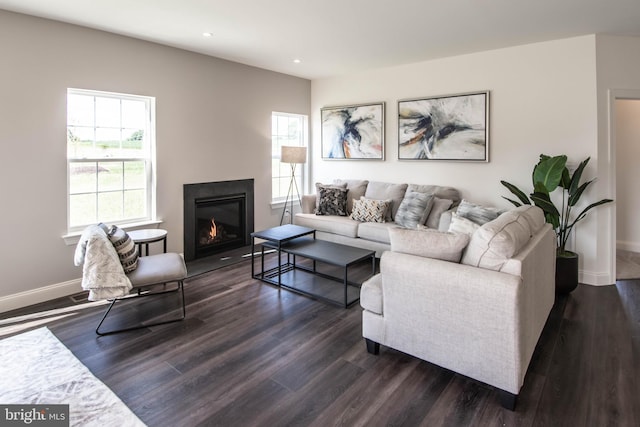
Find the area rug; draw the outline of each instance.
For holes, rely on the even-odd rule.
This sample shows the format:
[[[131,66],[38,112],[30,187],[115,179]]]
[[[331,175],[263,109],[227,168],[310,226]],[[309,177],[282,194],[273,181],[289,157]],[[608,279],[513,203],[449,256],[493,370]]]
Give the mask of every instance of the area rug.
[[[51,332],[48,328],[44,327],[0,340],[0,376],[2,383],[0,390],[0,403],[4,405],[9,404],[34,405],[51,404],[69,404],[70,426],[116,426],[120,427],[145,425],[108,387],[94,376]]]

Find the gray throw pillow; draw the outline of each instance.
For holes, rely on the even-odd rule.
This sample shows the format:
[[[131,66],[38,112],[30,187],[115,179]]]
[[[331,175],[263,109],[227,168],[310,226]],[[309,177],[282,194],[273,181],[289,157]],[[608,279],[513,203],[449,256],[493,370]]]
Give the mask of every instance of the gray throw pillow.
[[[321,186],[319,189],[319,202],[314,213],[317,215],[330,215],[347,216],[346,201],[347,188],[329,187]]]
[[[396,213],[395,220],[396,224],[406,228],[417,228],[418,224],[424,224],[428,217],[433,205],[433,196],[429,194],[407,191]]]
[[[369,180],[349,180],[335,179],[332,184],[336,186],[346,185],[347,191],[347,211],[350,215],[352,213],[353,209],[354,200],[359,200],[365,194]]]
[[[456,212],[458,216],[465,218],[476,223],[477,224],[482,225],[495,219],[503,212],[497,208],[478,205],[463,199],[458,207]]]

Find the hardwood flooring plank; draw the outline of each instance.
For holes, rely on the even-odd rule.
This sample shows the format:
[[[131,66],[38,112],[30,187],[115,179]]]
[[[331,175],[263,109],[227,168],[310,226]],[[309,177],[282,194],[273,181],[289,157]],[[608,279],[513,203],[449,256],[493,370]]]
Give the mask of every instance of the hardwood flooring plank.
[[[384,346],[378,356],[367,354],[362,334],[362,309],[357,305],[345,310],[251,279],[250,264],[243,262],[190,278],[185,283],[187,317],[184,321],[103,337],[95,336],[94,329],[107,306],[81,305],[82,293],[77,300],[67,297],[12,312],[18,315],[74,306],[68,317],[48,320],[46,325],[94,374],[108,386],[149,426],[192,426],[200,425],[251,426],[313,425],[380,426],[384,425],[475,426],[640,426],[640,280],[622,281],[611,287],[580,286],[573,293],[556,301],[535,351],[514,413],[501,408],[496,389]],[[175,307],[175,301],[148,301],[124,306],[113,315],[114,322],[127,322]],[[358,266],[349,277],[367,277],[370,266]],[[10,313],[3,313],[3,324],[18,325],[27,320],[9,321]],[[274,266],[275,256],[266,256],[266,266]]]

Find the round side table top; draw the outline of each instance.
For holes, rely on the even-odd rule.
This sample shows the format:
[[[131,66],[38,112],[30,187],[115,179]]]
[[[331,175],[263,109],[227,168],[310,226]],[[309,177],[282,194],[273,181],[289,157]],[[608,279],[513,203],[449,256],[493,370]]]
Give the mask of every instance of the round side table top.
[[[132,240],[137,243],[146,243],[158,241],[166,238],[167,235],[167,231],[163,229],[142,229],[140,230],[133,230],[128,233]]]

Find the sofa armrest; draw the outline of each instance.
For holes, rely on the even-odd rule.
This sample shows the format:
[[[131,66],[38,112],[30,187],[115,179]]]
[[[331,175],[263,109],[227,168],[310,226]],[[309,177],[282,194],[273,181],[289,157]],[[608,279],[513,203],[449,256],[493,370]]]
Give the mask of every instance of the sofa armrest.
[[[302,195],[301,200],[301,209],[302,213],[309,214],[313,213],[315,212],[316,204],[316,196],[315,194],[311,194],[309,195]]]

